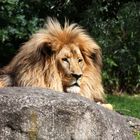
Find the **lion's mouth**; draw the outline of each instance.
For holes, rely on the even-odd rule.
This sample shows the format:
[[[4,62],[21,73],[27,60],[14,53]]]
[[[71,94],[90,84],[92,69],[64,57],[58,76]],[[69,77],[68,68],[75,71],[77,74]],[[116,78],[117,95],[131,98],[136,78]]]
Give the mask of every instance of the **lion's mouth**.
[[[78,83],[75,83],[70,86],[66,88],[66,92],[71,93],[76,93],[76,94],[80,93],[80,87]]]
[[[78,83],[75,83],[70,86],[71,87],[75,86],[80,87]]]

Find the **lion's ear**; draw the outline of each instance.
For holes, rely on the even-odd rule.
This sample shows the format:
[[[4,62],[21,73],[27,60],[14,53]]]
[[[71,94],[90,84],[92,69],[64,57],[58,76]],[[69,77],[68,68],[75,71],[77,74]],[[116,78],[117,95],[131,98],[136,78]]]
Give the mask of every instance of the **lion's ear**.
[[[42,43],[39,48],[40,54],[45,57],[48,56],[49,57],[53,55],[54,53],[54,49],[53,51],[51,43],[47,42],[43,43]]]
[[[100,69],[102,66],[102,56],[101,49],[99,47],[98,49],[94,49],[94,50],[91,55],[91,57],[93,61],[93,62],[95,65],[96,67],[97,65]]]

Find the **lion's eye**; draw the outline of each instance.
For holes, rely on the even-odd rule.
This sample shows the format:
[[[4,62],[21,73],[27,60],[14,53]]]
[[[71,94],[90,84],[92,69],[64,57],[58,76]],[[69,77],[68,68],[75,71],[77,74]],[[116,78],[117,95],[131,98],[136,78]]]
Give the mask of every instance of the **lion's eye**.
[[[62,61],[67,62],[68,62],[68,58],[62,58]]]
[[[83,61],[82,59],[78,59],[78,61],[79,63]]]

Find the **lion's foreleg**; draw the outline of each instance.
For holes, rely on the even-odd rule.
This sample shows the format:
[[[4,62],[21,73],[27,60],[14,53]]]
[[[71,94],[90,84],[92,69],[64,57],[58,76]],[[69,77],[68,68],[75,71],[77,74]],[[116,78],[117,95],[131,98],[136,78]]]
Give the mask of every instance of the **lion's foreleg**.
[[[96,103],[110,110],[113,110],[113,106],[112,105],[107,103],[108,104],[98,102]]]

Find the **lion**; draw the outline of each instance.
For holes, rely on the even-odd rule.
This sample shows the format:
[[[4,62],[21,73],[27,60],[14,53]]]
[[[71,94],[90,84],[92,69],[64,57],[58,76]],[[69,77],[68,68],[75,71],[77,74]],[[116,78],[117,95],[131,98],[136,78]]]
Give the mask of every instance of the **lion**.
[[[101,74],[102,60],[101,53],[101,49],[95,41],[96,40],[92,39],[84,29],[78,25],[74,23],[70,25],[67,21],[62,28],[61,24],[60,24],[57,19],[48,18],[47,23],[43,29],[41,29],[30,38],[19,50],[19,51],[9,64],[0,70],[0,87],[17,86],[24,87],[28,86],[32,87],[36,87],[49,88],[57,91],[71,93],[75,93],[95,101],[96,102],[105,103],[105,97],[102,84]]]

